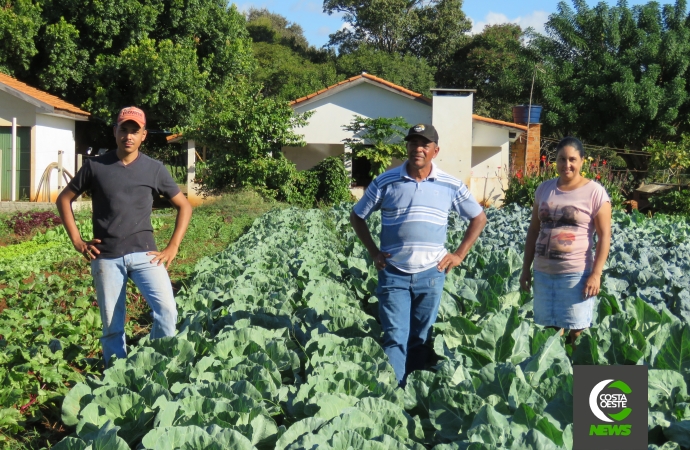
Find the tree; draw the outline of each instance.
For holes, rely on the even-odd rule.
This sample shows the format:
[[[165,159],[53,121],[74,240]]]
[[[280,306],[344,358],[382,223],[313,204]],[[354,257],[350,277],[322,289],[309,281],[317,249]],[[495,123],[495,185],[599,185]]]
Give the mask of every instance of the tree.
[[[290,101],[322,89],[343,79],[342,75],[336,74],[333,52],[318,49],[309,46],[300,26],[289,22],[285,17],[267,10],[251,8],[247,13],[247,29],[253,41],[253,52],[258,63],[254,76],[254,80],[264,85],[263,94],[286,101]]]
[[[512,106],[526,102],[529,96],[534,66],[537,61],[536,55],[525,44],[525,33],[517,24],[502,24],[485,27],[482,32],[472,37],[468,43],[457,51],[452,59],[436,76],[442,86],[477,89],[474,101],[475,113],[498,119],[512,121]]]
[[[286,18],[278,14],[271,12],[265,8],[259,9],[251,7],[246,14],[247,20],[247,29],[251,37],[254,42],[277,43],[281,44],[296,50],[306,51],[309,47],[308,41],[304,35],[302,27],[297,24],[289,22]]]
[[[425,95],[429,95],[429,89],[434,86],[434,70],[425,59],[408,55],[392,54],[377,50],[369,46],[361,46],[352,52],[341,54],[336,61],[337,72],[345,77],[351,77],[366,72]]]
[[[11,75],[19,72],[28,70],[31,60],[37,52],[35,40],[38,35],[41,22],[41,8],[28,0],[17,0],[0,8],[0,70]]]
[[[329,14],[342,13],[344,22],[351,24],[351,28],[344,28],[330,36],[329,46],[338,47],[341,52],[349,53],[363,46],[369,46],[376,50],[392,54],[411,55],[425,58],[433,65],[437,65],[449,58],[465,40],[464,34],[471,29],[471,23],[461,10],[462,0],[324,0],[324,11]]]
[[[109,125],[119,107],[135,103],[146,110],[150,128],[170,128],[176,125],[184,125],[203,105],[204,93],[224,84],[229,77],[252,74],[255,64],[244,18],[234,7],[218,0],[190,0],[182,3],[169,0],[102,0],[96,1],[74,0],[19,0],[0,10],[0,69],[22,80],[85,108]]]
[[[383,117],[377,118],[366,118],[359,116],[355,116],[349,125],[345,126],[344,129],[353,133],[353,138],[344,139],[345,144],[351,151],[350,155],[354,158],[360,157],[369,161],[371,169],[369,174],[373,179],[384,172],[391,164],[394,158],[403,160],[407,158],[407,151],[403,139],[410,126],[403,117],[387,118]]]
[[[602,2],[590,9],[584,0],[573,0],[574,10],[563,3],[559,3],[558,12],[550,16],[547,26],[548,36],[535,38],[531,44],[545,59],[546,79],[538,94],[546,109],[544,121],[552,133],[577,135],[597,144],[619,147],[641,148],[650,140],[677,140],[681,133],[690,129],[689,115],[690,107],[688,92],[688,67],[690,63],[690,21],[685,0],[679,0],[673,5],[663,5],[653,2],[631,8],[622,0],[613,8]]]
[[[264,42],[260,42],[253,45],[254,54],[258,62],[258,66],[254,76],[254,80],[264,85],[264,95],[285,101],[290,101],[320,90],[341,80],[345,77],[336,73],[336,68],[333,60],[322,63],[314,63],[288,47],[280,44],[271,44]]]
[[[193,117],[189,126],[179,130],[187,137],[208,146],[210,151],[208,160],[199,165],[199,177],[204,191],[213,193],[232,188],[251,186],[268,191],[279,192],[287,186],[294,171],[294,164],[286,160],[280,151],[283,146],[303,146],[302,137],[295,133],[294,129],[306,124],[306,115],[295,115],[287,103],[276,99],[262,96],[261,86],[241,77],[230,81],[220,88],[207,94],[204,108]]]

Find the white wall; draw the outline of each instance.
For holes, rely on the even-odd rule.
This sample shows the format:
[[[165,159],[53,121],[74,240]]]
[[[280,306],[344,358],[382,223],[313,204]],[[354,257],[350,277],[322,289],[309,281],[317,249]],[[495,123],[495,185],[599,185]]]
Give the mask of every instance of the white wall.
[[[16,117],[18,126],[35,126],[36,107],[18,98],[4,92],[0,90],[0,126],[12,126],[12,117]]]
[[[304,147],[283,147],[282,150],[287,159],[295,163],[297,170],[306,170],[313,167],[328,157],[341,155],[345,152],[344,144],[310,144]]]
[[[439,142],[440,152],[435,161],[441,169],[450,175],[462,180],[465,184],[470,185],[472,150],[472,142],[473,122],[472,118],[473,102],[473,96],[471,92],[441,92],[434,92],[433,103],[433,124],[439,135]]]
[[[431,105],[410,99],[380,87],[375,86],[365,82],[336,93],[316,100],[304,105],[295,105],[294,112],[301,113],[314,110],[314,114],[308,119],[309,123],[306,127],[295,129],[296,133],[303,135],[306,143],[331,144],[342,144],[343,139],[352,137],[351,133],[344,130],[342,126],[350,124],[355,114],[368,118],[389,117],[402,117],[412,125],[419,123],[430,123],[432,112]]]
[[[507,175],[506,171],[509,163],[509,130],[475,121],[473,125],[473,140],[470,189],[476,200],[484,204],[500,206],[504,197],[503,189],[507,188]]]
[[[74,135],[75,121],[71,119],[58,117],[42,114],[36,114],[36,122],[33,159],[32,157],[32,201],[34,198],[41,178],[46,168],[50,163],[58,161],[58,150],[64,151],[63,158],[63,166],[73,177],[75,173],[75,139]],[[58,193],[57,189],[58,183],[57,170],[51,173],[50,181],[51,199],[39,198],[39,201],[54,201]],[[63,187],[67,183],[62,181]]]

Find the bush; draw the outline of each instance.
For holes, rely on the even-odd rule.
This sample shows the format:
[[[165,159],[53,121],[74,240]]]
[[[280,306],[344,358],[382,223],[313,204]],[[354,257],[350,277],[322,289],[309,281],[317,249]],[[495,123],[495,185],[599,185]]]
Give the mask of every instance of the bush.
[[[319,182],[318,191],[316,195],[316,201],[325,205],[333,205],[344,201],[352,200],[352,195],[349,189],[350,184],[350,180],[341,157],[328,157],[311,169],[317,175]]]
[[[320,185],[320,181],[317,173],[311,170],[303,171],[295,171],[291,178],[289,186],[286,186],[286,197],[284,200],[291,204],[306,208],[310,208],[314,206],[317,200],[317,195]]]
[[[329,157],[312,168],[304,171],[298,171],[293,163],[278,152],[274,156],[258,158],[249,162],[239,162],[236,166],[237,178],[243,180],[239,187],[246,188],[252,188],[266,198],[286,202],[290,204],[306,208],[310,208],[319,205],[331,205],[352,199],[349,189],[350,180],[341,157]]]
[[[690,190],[675,190],[664,194],[650,198],[650,205],[656,212],[671,215],[690,215]]]

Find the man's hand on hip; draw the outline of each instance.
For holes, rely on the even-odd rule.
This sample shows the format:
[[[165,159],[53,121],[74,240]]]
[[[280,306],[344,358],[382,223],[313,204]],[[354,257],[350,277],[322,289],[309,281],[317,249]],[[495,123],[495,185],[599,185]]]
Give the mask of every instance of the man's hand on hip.
[[[100,252],[95,245],[101,243],[101,240],[95,239],[88,241],[80,240],[73,243],[74,248],[80,253],[89,261],[96,259]]]
[[[166,270],[176,256],[178,252],[178,248],[170,245],[158,253],[157,251],[148,252],[147,255],[153,255],[155,256],[151,261],[152,264],[160,265],[165,264]]]
[[[444,271],[445,273],[449,273],[451,269],[461,264],[464,258],[459,256],[454,253],[447,253],[440,262],[437,267],[439,271]]]
[[[391,257],[391,254],[378,251],[378,253],[372,257],[376,268],[378,270],[382,270],[387,266],[386,259]]]

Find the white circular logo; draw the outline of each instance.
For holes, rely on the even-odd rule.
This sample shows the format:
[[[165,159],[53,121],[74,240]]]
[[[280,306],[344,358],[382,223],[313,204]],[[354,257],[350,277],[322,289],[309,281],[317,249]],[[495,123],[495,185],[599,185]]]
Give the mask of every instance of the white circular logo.
[[[595,385],[590,394],[589,399],[589,405],[592,412],[599,420],[610,423],[615,421],[619,422],[627,418],[633,410],[627,406],[628,400],[627,395],[633,391],[630,388],[624,381],[620,380],[607,379],[602,381]],[[604,388],[618,389],[621,393],[604,394],[600,394]],[[604,413],[599,407],[607,409],[610,408],[617,409],[624,408],[616,413]]]
[[[613,379],[608,379],[600,382],[593,388],[590,394],[589,398],[589,402],[590,408],[593,414],[600,420],[607,422],[613,422],[613,420],[609,419],[599,408],[597,404],[597,398],[599,394]]]
[[[425,126],[421,124],[415,126],[414,129],[415,132],[421,132],[425,130]]]

